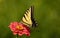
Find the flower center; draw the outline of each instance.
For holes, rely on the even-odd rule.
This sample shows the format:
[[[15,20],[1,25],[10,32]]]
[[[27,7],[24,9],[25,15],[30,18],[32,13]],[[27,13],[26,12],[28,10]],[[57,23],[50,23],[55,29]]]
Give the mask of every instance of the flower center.
[[[20,30],[23,30],[23,27],[18,25],[15,27]]]

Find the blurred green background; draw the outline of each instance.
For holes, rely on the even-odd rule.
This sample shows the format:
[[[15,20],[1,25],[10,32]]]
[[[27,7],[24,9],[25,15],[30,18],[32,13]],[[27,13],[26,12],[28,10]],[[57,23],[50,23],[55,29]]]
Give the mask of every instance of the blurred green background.
[[[30,38],[60,38],[60,0],[0,0],[0,38],[15,38],[15,37],[12,33],[8,27],[11,22],[18,21],[19,22],[23,16],[26,10],[27,9],[31,6],[34,5],[34,16],[36,20],[38,23],[38,27],[36,27],[35,31],[33,28],[33,31],[31,33],[31,37]],[[23,36],[22,38],[27,38],[25,37],[27,36]],[[27,37],[28,38],[30,37]]]

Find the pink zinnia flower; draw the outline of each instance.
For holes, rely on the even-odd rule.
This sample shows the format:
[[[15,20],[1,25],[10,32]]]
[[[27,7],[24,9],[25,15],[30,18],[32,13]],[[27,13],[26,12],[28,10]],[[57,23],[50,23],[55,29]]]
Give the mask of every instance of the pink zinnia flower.
[[[15,35],[19,34],[17,35],[22,36],[24,34],[28,36],[30,36],[30,28],[25,25],[21,23],[16,22],[12,22],[9,26],[14,35]]]

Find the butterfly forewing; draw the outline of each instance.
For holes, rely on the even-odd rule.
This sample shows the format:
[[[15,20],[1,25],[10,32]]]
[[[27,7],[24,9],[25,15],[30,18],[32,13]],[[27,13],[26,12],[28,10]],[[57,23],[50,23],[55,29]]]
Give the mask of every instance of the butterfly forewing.
[[[22,23],[23,23],[28,26],[30,26],[28,27],[32,26],[31,14],[31,8],[29,8],[24,15],[24,17],[22,19]]]

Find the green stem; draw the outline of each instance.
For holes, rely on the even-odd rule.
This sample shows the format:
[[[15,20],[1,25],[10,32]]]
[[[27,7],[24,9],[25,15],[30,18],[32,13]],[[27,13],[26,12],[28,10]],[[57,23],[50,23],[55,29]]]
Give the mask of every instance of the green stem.
[[[16,38],[18,38],[18,35],[16,35]]]
[[[17,36],[16,38],[18,38]]]

